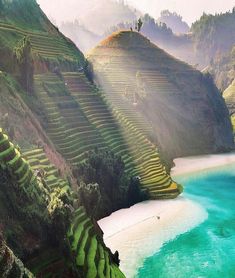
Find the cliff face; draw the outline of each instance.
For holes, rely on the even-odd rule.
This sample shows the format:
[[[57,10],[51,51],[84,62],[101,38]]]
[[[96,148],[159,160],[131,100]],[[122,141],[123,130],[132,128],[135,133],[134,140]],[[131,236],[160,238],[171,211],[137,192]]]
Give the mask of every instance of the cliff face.
[[[93,50],[91,52],[88,57],[93,66],[97,82],[104,90],[111,103],[116,107],[120,107],[124,103],[129,103],[129,109],[137,110],[148,123],[152,126],[153,134],[149,134],[149,138],[159,146],[165,159],[170,160],[175,157],[208,153],[212,153],[233,148],[232,128],[230,123],[228,110],[224,101],[209,75],[204,75],[193,68],[169,55],[138,33],[125,31],[114,34],[105,40]]]

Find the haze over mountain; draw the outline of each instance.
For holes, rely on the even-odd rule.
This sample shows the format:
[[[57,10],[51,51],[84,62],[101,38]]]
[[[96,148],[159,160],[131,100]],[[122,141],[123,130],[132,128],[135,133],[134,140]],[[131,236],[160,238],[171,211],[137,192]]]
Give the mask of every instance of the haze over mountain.
[[[156,19],[160,17],[160,13],[164,10],[168,10],[173,11],[181,15],[186,22],[190,25],[199,18],[204,12],[213,14],[227,11],[232,9],[234,5],[234,0],[228,0],[224,1],[218,0],[210,1],[198,0],[194,0],[190,1],[190,6],[188,0],[158,0],[160,1],[152,0],[146,0],[142,1],[132,0],[128,0],[126,1],[116,1],[119,2],[124,2],[128,4],[142,12],[142,14],[148,13]],[[85,1],[81,0],[49,0],[51,1],[43,0],[37,0],[41,7],[47,15],[53,15],[56,20],[58,25],[60,25],[62,21],[72,21],[76,19],[83,21],[89,14],[89,11],[96,7],[100,5],[99,3],[109,3],[113,0],[108,0],[105,2],[98,0],[89,0]],[[114,12],[113,10],[109,10],[109,12]],[[106,5],[102,6],[105,7]]]
[[[218,13],[225,12],[232,9],[234,5],[234,0],[227,0],[223,1],[219,0],[208,1],[202,0],[191,0],[190,2],[186,0],[146,0],[142,1],[134,0],[127,0],[127,4],[128,3],[142,11],[144,13],[148,13],[155,18],[160,17],[160,13],[164,10],[168,10],[173,11],[181,15],[186,22],[190,25],[200,17],[204,12],[213,14]]]
[[[88,30],[85,26],[80,24],[79,21],[75,20],[74,22],[67,21],[62,23],[60,27],[61,32],[62,32],[68,37],[73,40],[76,45],[85,53],[89,50],[93,48],[104,36],[105,35],[99,35]]]
[[[63,22],[72,22],[77,20],[89,30],[100,35],[104,33],[108,27],[119,23],[123,21],[132,21],[136,19],[141,13],[134,8],[130,6],[125,4],[124,1],[102,0],[75,1],[75,0],[68,1],[60,0],[47,2],[49,1],[39,0],[38,1],[42,8],[49,17],[52,14],[59,27]]]
[[[160,16],[157,21],[165,23],[174,33],[179,34],[183,34],[188,33],[190,29],[189,25],[185,22],[183,21],[182,16],[181,16],[174,12],[170,12],[169,10],[166,10],[162,11]]]

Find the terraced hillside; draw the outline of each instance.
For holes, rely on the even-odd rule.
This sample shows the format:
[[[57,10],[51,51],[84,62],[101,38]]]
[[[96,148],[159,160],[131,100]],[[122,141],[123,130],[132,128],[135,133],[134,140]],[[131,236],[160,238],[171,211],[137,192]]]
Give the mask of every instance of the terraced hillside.
[[[91,278],[97,278],[95,277],[104,278],[108,277],[113,278],[124,278],[125,276],[121,273],[116,264],[112,261],[111,256],[110,250],[106,248],[99,238],[93,226],[93,222],[87,216],[84,210],[81,206],[74,214],[73,222],[69,229],[68,234],[68,238],[70,243],[70,247],[72,251],[75,255],[75,262],[78,268],[82,268],[86,269],[86,274],[82,277]]]
[[[133,123],[140,128],[143,133],[147,131],[149,139],[160,148],[166,160],[170,161],[174,157],[211,152],[215,152],[221,149],[228,149],[233,147],[233,142],[230,122],[228,112],[224,102],[209,76],[203,75],[190,66],[174,58],[166,53],[140,34],[135,32],[126,31],[122,31],[114,34],[102,42],[88,54],[88,60],[92,63],[97,82],[104,92],[105,97],[116,111],[122,111],[124,117],[128,118],[131,113],[141,115],[142,121],[147,122],[144,126],[145,128],[140,127],[133,116]],[[149,126],[152,133],[148,133]]]
[[[44,230],[43,225],[51,225],[52,216],[57,209],[62,209],[63,203],[60,198],[64,195],[56,191],[52,191],[47,187],[42,178],[39,177],[34,173],[29,164],[21,155],[20,151],[10,142],[7,135],[0,129],[0,167],[1,187],[0,191],[1,205],[1,210],[0,217],[2,226],[1,231],[11,245],[13,244],[14,249],[17,253],[18,256],[20,253],[25,264],[26,258],[22,255],[30,249],[33,255],[35,248],[40,250],[45,243],[45,239],[42,235]],[[26,277],[34,277],[24,269],[23,264],[19,261],[8,247],[6,247],[3,240],[1,252],[1,275],[5,274],[6,275],[1,277],[21,277],[21,273],[25,272]],[[22,240],[25,236],[29,238],[34,238],[37,242],[37,247],[28,245],[27,240]],[[27,229],[29,221],[31,225],[38,229],[39,234],[34,230],[29,232]],[[38,227],[38,220],[42,226]],[[9,220],[9,216],[12,220],[12,224]],[[11,235],[13,235],[14,241],[12,241]],[[7,261],[4,262],[4,257]]]
[[[70,191],[67,183],[58,177],[58,173],[55,168],[49,162],[42,149],[33,150],[24,153],[24,157],[29,158],[29,163],[23,158],[20,153],[13,144],[9,142],[8,137],[0,129],[0,169],[9,172],[14,180],[24,193],[28,199],[20,209],[35,213],[35,207],[40,208],[36,214],[42,215],[51,225],[49,215],[53,215],[58,209],[63,211],[63,206],[62,199],[65,191]],[[113,260],[113,256],[109,250],[104,245],[101,232],[95,228],[94,223],[87,215],[83,207],[80,207],[72,213],[71,226],[68,231],[68,239],[71,245],[71,251],[74,256],[74,264],[79,272],[87,278],[98,277],[124,277]],[[40,277],[47,274],[49,278],[51,274],[62,275],[57,277],[66,277],[65,272],[64,260],[60,251],[50,250],[51,246],[43,247],[39,253],[39,258],[34,256],[27,261],[27,264],[34,274]],[[0,242],[0,273],[5,275],[4,277],[34,277],[23,266],[23,265],[6,245],[2,239]],[[42,168],[45,172],[40,175],[36,172],[36,168],[39,173]],[[50,254],[49,258],[46,253]],[[71,277],[77,277],[72,275]]]
[[[60,176],[59,170],[53,165],[50,162],[48,158],[47,158],[43,149],[34,149],[27,151],[23,152],[23,157],[27,160],[33,171],[44,178],[46,184],[51,191],[52,191],[57,188],[61,188],[61,191],[68,192],[71,190],[68,182],[62,179]]]
[[[52,70],[58,67],[71,70],[83,66],[85,61],[82,53],[77,48],[74,43],[63,35],[47,18],[40,8],[35,0],[30,1],[24,0],[15,0],[10,3],[3,3],[0,14],[0,52],[2,56],[0,63],[0,68],[2,68],[6,71],[14,72],[16,70],[15,65],[14,53],[19,45],[23,38],[27,38],[30,43],[34,66],[34,71],[43,71]]]
[[[44,207],[47,203],[45,200],[45,195],[42,194],[42,188],[38,182],[37,183],[37,178],[34,174],[28,162],[22,157],[20,153],[10,141],[9,142],[8,136],[3,133],[2,129],[0,129],[0,164],[3,169],[7,169],[13,176],[18,185],[23,188],[26,195],[29,199],[37,198],[38,204],[43,204]],[[34,187],[29,185],[34,184]]]
[[[93,149],[111,149],[116,155],[120,155],[125,163],[125,168],[130,177],[139,176],[142,188],[150,193],[151,198],[163,198],[176,197],[180,192],[178,186],[167,173],[159,158],[156,148],[145,136],[150,129],[136,112],[130,111],[127,118],[123,111],[112,108],[104,97],[87,79],[83,73],[71,72],[64,72],[62,81],[55,74],[39,75],[35,76],[35,91],[40,101],[44,104],[46,117],[43,120],[47,133],[55,144],[58,150],[73,166],[85,160],[87,152]],[[128,112],[128,106],[124,108]]]

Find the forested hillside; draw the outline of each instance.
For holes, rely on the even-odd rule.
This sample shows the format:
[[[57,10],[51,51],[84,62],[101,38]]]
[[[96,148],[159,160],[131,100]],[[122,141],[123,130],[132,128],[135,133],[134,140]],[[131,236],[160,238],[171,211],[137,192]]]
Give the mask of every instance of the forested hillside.
[[[210,63],[211,59],[218,58],[225,54],[225,53],[230,52],[235,43],[235,31],[234,27],[235,23],[235,8],[230,12],[213,15],[208,14],[204,14],[199,20],[192,24],[191,30],[193,34],[193,39],[195,47],[198,53],[201,53],[201,59],[205,61],[208,65]]]

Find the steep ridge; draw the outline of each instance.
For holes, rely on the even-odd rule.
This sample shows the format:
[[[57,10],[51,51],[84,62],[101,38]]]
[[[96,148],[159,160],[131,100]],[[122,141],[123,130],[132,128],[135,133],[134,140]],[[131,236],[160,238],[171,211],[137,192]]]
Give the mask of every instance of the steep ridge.
[[[219,151],[233,147],[233,142],[230,122],[227,108],[217,89],[208,75],[204,75],[190,66],[174,58],[153,44],[139,33],[128,31],[121,31],[112,35],[102,42],[88,54],[88,60],[92,63],[96,80],[100,87],[104,90],[105,96],[115,108],[117,110],[125,110],[123,106],[129,104],[129,110],[134,111],[141,114],[144,119],[153,127],[154,138],[149,134],[149,139],[159,147],[168,163],[174,157]],[[127,111],[123,113],[128,117]]]

